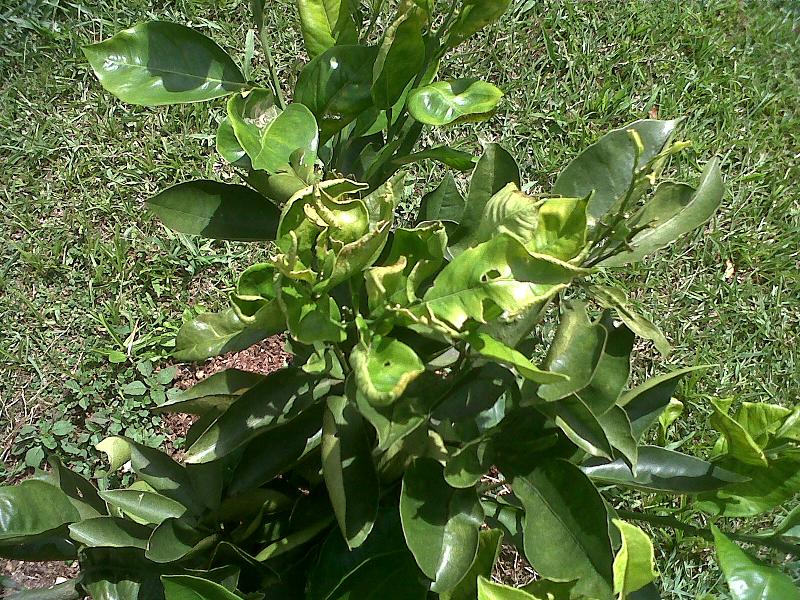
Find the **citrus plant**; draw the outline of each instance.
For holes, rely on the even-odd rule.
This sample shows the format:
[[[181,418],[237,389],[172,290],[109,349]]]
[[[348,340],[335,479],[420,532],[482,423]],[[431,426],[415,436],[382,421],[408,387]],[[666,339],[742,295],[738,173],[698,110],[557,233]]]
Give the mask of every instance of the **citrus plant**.
[[[727,517],[753,516],[773,509],[798,491],[798,412],[771,405],[715,402],[712,424],[722,435],[707,460],[649,443],[651,428],[668,429],[682,408],[672,397],[682,377],[703,367],[684,368],[637,383],[631,381],[630,358],[637,336],[667,353],[670,345],[654,324],[631,308],[622,290],[597,282],[602,271],[634,263],[702,225],[714,214],[724,192],[717,160],[709,161],[693,185],[660,179],[667,162],[687,144],[674,139],[678,121],[643,120],[607,134],[566,166],[548,195],[523,193],[517,163],[503,147],[490,143],[477,163],[449,148],[412,151],[424,124],[446,124],[491,113],[500,93],[481,82],[433,82],[442,54],[502,14],[509,2],[465,0],[437,19],[430,1],[401,2],[376,46],[370,46],[383,2],[363,21],[357,3],[297,1],[310,62],[302,71],[291,105],[283,101],[274,68],[271,88],[258,88],[212,41],[182,26],[157,22],[138,26],[85,50],[103,85],[123,100],[152,105],[230,97],[217,148],[240,169],[249,187],[208,181],[183,183],[150,199],[150,208],[170,229],[213,238],[270,242],[271,258],[242,272],[225,312],[202,315],[182,326],[174,355],[188,361],[243,349],[275,333],[286,333],[294,361],[268,376],[229,368],[158,405],[156,411],[195,414],[181,460],[122,436],[109,437],[97,446],[108,455],[110,471],[129,470],[136,479],[127,489],[98,488],[51,457],[50,468],[15,486],[0,487],[0,555],[23,560],[79,560],[79,577],[49,590],[18,593],[17,598],[180,599],[292,598],[597,599],[658,597],[653,545],[637,522],[682,530],[713,542],[735,598],[798,598],[792,580],[741,551],[736,540],[797,554],[797,510],[770,531],[749,535],[694,523],[701,512],[723,528]],[[414,226],[398,226],[394,216],[404,191],[404,165],[425,157],[473,172],[465,197],[451,175],[421,199]],[[503,541],[523,553],[539,577],[522,590],[488,580]],[[688,498],[679,510],[648,512],[626,508],[625,488]],[[261,3],[253,2],[257,25],[265,39]]]

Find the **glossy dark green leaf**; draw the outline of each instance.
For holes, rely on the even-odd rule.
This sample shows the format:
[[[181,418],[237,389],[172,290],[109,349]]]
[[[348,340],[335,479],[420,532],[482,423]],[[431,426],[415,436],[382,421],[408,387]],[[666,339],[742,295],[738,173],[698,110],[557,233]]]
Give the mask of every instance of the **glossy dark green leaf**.
[[[553,418],[555,423],[573,443],[586,452],[593,456],[612,458],[613,452],[610,441],[598,419],[578,397],[571,395],[556,402],[548,403],[537,407],[544,413]]]
[[[51,469],[42,479],[62,490],[79,513],[82,519],[90,518],[107,514],[108,512],[105,504],[99,495],[97,490],[92,483],[79,474],[65,467],[57,457],[51,455],[47,461]]]
[[[203,313],[183,324],[177,335],[173,357],[180,361],[198,361],[222,354],[243,350],[262,340],[285,330],[286,326],[285,316],[270,303],[255,314],[254,318],[245,322],[232,308],[218,313]]]
[[[418,458],[404,474],[400,502],[401,518],[405,537],[409,547],[422,571],[433,581],[431,589],[437,593],[445,592],[455,587],[470,569],[478,550],[479,529],[483,521],[483,512],[474,489],[454,489],[445,482],[441,465],[432,459]]]
[[[607,332],[606,342],[596,369],[589,384],[575,393],[589,408],[596,415],[602,415],[614,406],[628,382],[630,371],[630,357],[635,339],[633,332],[623,323],[616,327],[607,314],[600,322]]]
[[[91,596],[94,600],[139,600],[144,598],[163,599],[163,588],[159,579],[161,572],[160,567],[146,560],[142,548],[83,548],[80,555],[81,577],[81,585]]]
[[[70,525],[70,536],[77,542],[88,547],[139,548],[143,550],[147,548],[147,542],[152,530],[147,526],[117,517],[104,516],[85,520]]]
[[[382,451],[387,450],[415,431],[426,421],[427,417],[423,408],[424,401],[408,393],[404,394],[388,406],[376,406],[372,403],[362,394],[354,390],[359,410],[364,418],[375,428],[378,438],[377,448]]]
[[[733,600],[800,600],[800,590],[794,584],[791,578],[776,568],[768,566],[746,553],[737,545],[729,539],[716,527],[712,525],[712,530],[717,553],[717,557],[731,593]]]
[[[638,440],[633,436],[632,426],[628,417],[624,410],[618,406],[614,406],[607,412],[597,417],[601,427],[614,450],[614,455],[623,457],[631,466],[634,472],[637,470],[638,452]]]
[[[514,376],[509,370],[492,363],[473,370],[470,375],[459,382],[443,397],[434,411],[433,415],[436,419],[458,421],[469,419],[492,407],[507,390],[511,390],[517,385]]]
[[[391,337],[377,337],[367,342],[361,342],[354,348],[350,356],[350,361],[359,392],[365,396],[367,400],[377,406],[388,406],[403,394],[408,385],[425,370],[424,364],[413,350],[405,344]]]
[[[408,111],[414,119],[427,125],[440,126],[450,124],[466,117],[490,116],[496,108],[503,95],[502,91],[491,83],[473,79],[457,79],[437,82],[414,89],[408,96]]]
[[[69,538],[69,530],[67,525],[63,525],[57,528],[49,530],[39,534],[18,536],[0,539],[0,557],[13,560],[26,561],[71,561],[77,558],[78,548],[74,541]]]
[[[99,43],[83,47],[83,51],[104,88],[125,102],[150,106],[202,101],[224,96],[247,87],[244,76],[234,62],[215,42],[193,29],[174,23],[151,21],[120,32],[111,38]]]
[[[0,486],[0,541],[11,540],[25,536],[32,536],[56,529],[63,525],[77,521],[81,518],[79,511],[73,506],[68,495],[54,485],[34,479],[30,479],[13,486]]]
[[[371,88],[373,67],[376,56],[376,48],[357,45],[338,45],[332,47],[309,62],[300,73],[295,90],[294,100],[308,107],[315,117],[320,129],[320,143],[323,144],[335,134],[354,120],[363,112],[372,106]]]
[[[292,467],[300,459],[319,447],[321,442],[321,429],[323,406],[319,404],[310,407],[293,419],[283,425],[276,427],[253,439],[247,446],[234,473],[233,479],[228,493],[236,494],[265,484]]]
[[[233,401],[248,390],[264,380],[266,376],[260,373],[244,371],[237,369],[225,369],[209,376],[188,389],[182,390],[173,398],[155,409],[158,412],[181,412],[199,415],[203,415],[209,412],[225,411]]]
[[[485,496],[480,500],[485,513],[485,518],[488,526],[500,529],[504,534],[504,538],[517,548],[523,548],[524,544],[523,529],[524,512],[518,500],[512,496],[499,496],[495,499]],[[509,499],[516,503],[511,504]]]
[[[323,473],[330,498],[341,531],[350,548],[355,548],[362,544],[372,530],[378,509],[379,491],[379,482],[371,454],[371,449],[363,419],[355,404],[342,396],[329,396],[326,400],[327,409],[323,419],[322,458]]]
[[[482,1],[463,1],[455,22],[450,30],[447,41],[448,46],[453,47],[461,43],[488,25],[494,22],[502,16],[511,4],[510,0],[484,0]]]
[[[308,600],[327,600],[342,599],[357,600],[362,598],[400,600],[426,598],[427,585],[405,543],[396,504],[393,508],[388,506],[380,510],[372,533],[360,547],[350,551],[339,531],[332,531],[321,546],[319,558],[310,574],[307,595]]]
[[[4,591],[4,598],[7,600],[75,600],[81,597],[81,593],[77,591],[77,581],[73,580],[63,581],[48,587],[26,589],[17,587],[16,583],[12,580],[8,579],[4,576],[0,576],[0,586]]]
[[[429,159],[439,162],[445,165],[461,171],[468,171],[475,167],[475,158],[469,153],[461,151],[445,146],[438,146],[396,158],[392,162],[394,165],[401,166]]]
[[[489,578],[500,552],[503,536],[502,531],[498,529],[485,529],[480,531],[478,551],[470,569],[461,582],[453,589],[440,595],[441,600],[474,600],[478,594],[478,577]]]
[[[643,143],[644,151],[639,158],[638,164],[640,168],[657,155],[671,140],[679,121],[640,120],[621,128],[609,132],[571,161],[558,177],[553,189],[554,193],[565,197],[584,198],[593,192],[586,209],[590,227],[595,225],[631,188],[634,166],[636,159],[636,145],[627,130],[635,130]]]
[[[465,200],[458,190],[452,174],[447,173],[437,187],[422,198],[418,214],[418,222],[439,220],[459,223],[465,208]]]
[[[611,596],[613,555],[607,527],[607,512],[603,500],[590,480],[575,466],[565,460],[545,460],[528,475],[514,477],[512,484],[515,496],[520,499],[525,510],[525,555],[533,567],[542,577],[565,581],[577,579],[576,593],[603,599]]]
[[[671,398],[674,393],[681,378],[691,372],[707,368],[703,365],[680,369],[651,378],[635,388],[627,391],[620,397],[618,404],[623,407],[631,422],[635,438],[640,439],[645,432],[657,421],[659,416],[668,405]]]
[[[514,183],[518,188],[520,184],[520,176],[519,169],[514,158],[503,148],[498,144],[490,143],[485,146],[484,152],[477,164],[473,173],[465,206],[460,221],[460,226],[450,241],[451,245],[455,253],[462,252],[468,247],[469,239],[473,233],[480,225],[485,206],[490,198],[510,183]]]
[[[730,517],[749,517],[767,512],[791,499],[800,492],[800,461],[792,456],[770,460],[769,467],[747,465],[731,460],[726,460],[721,463],[725,468],[735,472],[742,479],[749,478],[749,481],[740,481],[718,491],[714,494],[701,496],[693,505],[709,514]]]
[[[377,108],[384,109],[391,107],[402,97],[407,85],[422,70],[425,58],[425,42],[422,35],[423,20],[421,11],[411,8],[398,17],[387,29],[380,46],[373,70],[372,98]]]
[[[172,563],[183,559],[195,552],[209,547],[218,540],[216,535],[203,539],[207,537],[184,520],[177,518],[171,517],[166,519],[157,526],[149,538],[145,555],[150,560],[156,563]]]
[[[198,577],[187,575],[163,575],[161,579],[163,583],[164,587],[165,600],[240,600],[239,596],[217,583]]]
[[[216,239],[251,241],[258,240],[274,240],[277,230],[279,212],[276,206],[252,189],[240,185],[228,184],[207,180],[196,180],[182,183],[164,190],[148,200],[148,207],[166,226],[175,231]]]
[[[201,513],[205,507],[195,489],[186,468],[161,451],[128,440],[131,453],[131,467],[141,480],[145,482],[158,492],[185,506],[194,513]]]
[[[567,303],[562,312],[558,328],[543,365],[546,370],[566,375],[570,379],[541,385],[537,391],[538,396],[547,401],[554,401],[567,396],[589,385],[602,357],[606,341],[607,332],[600,324],[591,322],[588,317],[585,305],[581,303]]]
[[[479,438],[464,445],[450,455],[445,466],[444,477],[448,484],[456,488],[470,488],[475,485],[493,464],[494,455],[490,440]]]
[[[340,45],[355,44],[358,40],[358,32],[352,9],[353,3],[348,0],[297,0],[297,6],[300,18],[301,30],[307,52],[312,57],[321,54],[333,46]]]
[[[648,227],[636,234],[630,242],[632,248],[610,257],[598,263],[603,266],[619,266],[639,261],[647,255],[668,245],[680,237],[696,229],[711,218],[718,208],[724,193],[724,188],[718,159],[714,158],[706,164],[696,190],[687,185],[667,182],[661,184],[645,209],[648,213],[641,225],[649,223]]]
[[[684,494],[696,494],[719,489],[732,484],[741,485],[746,478],[741,475],[692,456],[654,446],[639,446],[635,476],[630,467],[622,458],[609,462],[590,460],[581,468],[591,479],[601,482],[650,491]]]
[[[270,429],[288,422],[314,403],[328,391],[330,385],[325,379],[314,385],[309,376],[298,369],[286,368],[272,373],[263,381],[244,394],[221,416],[209,427],[187,451],[185,459],[187,463],[204,463],[219,459],[239,448],[260,434]]]
[[[188,510],[182,504],[165,496],[153,492],[131,489],[119,489],[100,492],[101,497],[111,506],[122,511],[134,520],[140,523],[157,525],[168,518],[176,518],[181,516]]]

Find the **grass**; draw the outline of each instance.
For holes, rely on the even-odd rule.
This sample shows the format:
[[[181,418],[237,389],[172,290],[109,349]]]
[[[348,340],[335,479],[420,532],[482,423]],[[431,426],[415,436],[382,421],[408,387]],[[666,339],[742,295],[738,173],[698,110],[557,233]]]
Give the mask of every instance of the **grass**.
[[[156,17],[197,26],[239,57],[248,24],[246,2],[144,2],[31,0],[0,12],[0,321],[0,408],[5,426],[0,445],[9,475],[26,455],[35,464],[44,445],[92,471],[98,465],[90,446],[109,432],[123,431],[158,444],[161,427],[146,409],[152,394],[162,393],[156,375],[185,309],[195,304],[218,307],[234,274],[253,259],[253,246],[204,241],[173,234],[143,216],[143,200],[165,186],[189,177],[230,177],[213,150],[213,134],[223,103],[147,109],[124,105],[100,90],[78,48],[136,22]],[[654,112],[663,117],[686,116],[685,133],[695,144],[676,168],[683,176],[696,177],[698,167],[715,153],[722,156],[728,192],[711,226],[619,277],[641,309],[663,328],[676,350],[665,360],[643,346],[637,366],[640,373],[663,372],[670,366],[707,363],[717,365],[681,387],[688,414],[675,425],[670,440],[701,454],[712,435],[708,428],[709,396],[794,404],[800,396],[797,338],[800,319],[800,193],[797,189],[800,117],[796,91],[800,88],[800,14],[791,2],[635,0],[573,3],[552,1],[522,2],[500,24],[451,56],[442,77],[477,74],[488,78],[507,92],[501,110],[487,123],[444,132],[445,139],[466,138],[465,147],[477,150],[479,140],[499,140],[519,157],[525,181],[546,190],[566,161],[605,131]],[[660,535],[662,583],[668,598],[693,598],[702,591],[719,589],[719,575],[707,550]],[[289,90],[303,62],[291,1],[279,0],[269,15],[280,73]],[[267,80],[262,63],[255,75]]]

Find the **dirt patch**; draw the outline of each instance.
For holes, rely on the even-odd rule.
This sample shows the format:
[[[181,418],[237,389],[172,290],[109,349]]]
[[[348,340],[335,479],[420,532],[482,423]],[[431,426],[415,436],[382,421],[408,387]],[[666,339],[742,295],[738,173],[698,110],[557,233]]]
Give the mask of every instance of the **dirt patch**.
[[[0,559],[0,575],[11,579],[22,588],[28,589],[48,587],[69,579],[75,578],[79,572],[77,562],[70,563],[66,562],[28,562]],[[5,597],[4,593],[0,589],[0,597]]]
[[[285,338],[282,334],[266,339],[240,352],[227,354],[209,359],[205,363],[185,364],[176,365],[177,373],[175,385],[182,389],[186,389],[213,374],[223,370],[233,368],[266,374],[273,372],[287,365],[292,356],[284,350]]]

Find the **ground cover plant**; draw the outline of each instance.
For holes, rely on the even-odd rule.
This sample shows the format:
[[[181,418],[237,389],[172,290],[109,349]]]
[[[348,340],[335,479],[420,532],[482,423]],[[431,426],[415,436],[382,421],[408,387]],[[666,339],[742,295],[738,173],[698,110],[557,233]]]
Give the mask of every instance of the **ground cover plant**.
[[[673,428],[674,430],[674,425]],[[680,427],[680,424],[679,425]]]

